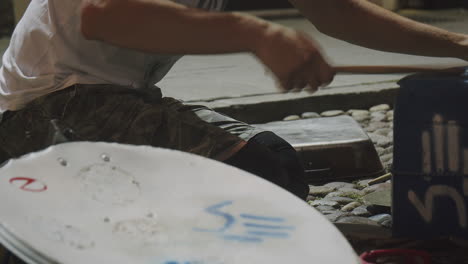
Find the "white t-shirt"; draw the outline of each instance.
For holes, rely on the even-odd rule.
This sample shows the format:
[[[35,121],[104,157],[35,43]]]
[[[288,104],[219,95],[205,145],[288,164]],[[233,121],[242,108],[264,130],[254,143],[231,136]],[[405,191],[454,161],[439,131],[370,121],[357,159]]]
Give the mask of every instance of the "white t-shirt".
[[[97,41],[85,40],[80,31],[80,8],[82,0],[32,0],[23,17],[15,29],[10,44],[3,57],[3,65],[0,69],[0,113],[9,110],[19,110],[26,104],[36,98],[78,83],[83,84],[113,84],[133,87],[138,89],[143,88],[151,88],[164,77],[180,56],[143,53],[138,51],[118,47]],[[212,10],[221,10],[228,0],[172,0],[185,5]]]

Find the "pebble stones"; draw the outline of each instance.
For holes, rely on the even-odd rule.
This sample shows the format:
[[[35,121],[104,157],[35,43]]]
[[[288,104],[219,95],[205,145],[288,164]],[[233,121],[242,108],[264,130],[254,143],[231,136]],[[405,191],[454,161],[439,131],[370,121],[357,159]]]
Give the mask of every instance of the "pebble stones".
[[[358,122],[361,123],[369,120],[370,118],[370,116],[368,115],[359,115],[355,116],[351,116]]]
[[[366,180],[361,180],[356,183],[357,188],[361,189],[361,190],[367,187],[369,187],[369,182],[370,182],[374,179],[364,179]]]
[[[320,118],[321,117],[320,114],[319,114],[315,112],[306,112],[304,113],[300,116],[304,119]]]
[[[345,217],[340,218],[335,222],[337,223],[356,224],[366,225],[375,226],[379,226],[379,224],[374,221],[369,219],[365,217],[353,216],[347,216]]]
[[[350,216],[352,215],[346,212],[336,211],[330,214],[325,215],[326,218],[332,222],[336,222],[341,218]]]
[[[391,188],[391,183],[389,183],[383,182],[385,183],[369,184],[371,185],[367,187],[362,190],[363,193],[368,194],[378,191],[385,190],[390,190]]]
[[[322,206],[324,205],[315,207],[318,211],[324,215],[335,214],[333,213],[337,212],[336,208],[329,206]]]
[[[393,223],[392,220],[392,216],[388,214],[380,214],[369,217],[369,219],[374,221],[378,223],[380,225],[387,228],[391,228]]]
[[[356,208],[362,205],[360,204],[362,203],[356,202],[353,202],[349,203],[341,208],[341,211],[346,212],[350,212],[352,211]]]
[[[349,197],[347,198],[355,197],[359,197],[363,195],[363,192],[360,190],[353,188],[344,187],[337,190],[326,195],[325,198],[338,197]]]
[[[345,114],[345,112],[341,110],[329,110],[331,111],[326,111],[321,113],[321,116],[324,117],[331,117],[343,115]]]
[[[333,201],[336,202],[341,205],[345,205],[350,203],[354,201],[354,199],[346,197],[342,197],[336,196],[338,197],[332,197],[328,198],[329,201]]]
[[[358,122],[363,122],[369,120],[371,117],[370,112],[366,110],[355,110],[351,112],[348,111],[349,114]]]
[[[352,110],[348,110],[347,113],[348,114],[352,116],[363,115],[370,115],[370,111],[361,109],[350,109]]]
[[[374,121],[370,123],[369,124],[369,125],[364,127],[364,130],[367,132],[373,132],[377,130],[382,128],[386,128],[389,127],[389,124],[385,122],[378,122]]]
[[[393,121],[394,117],[394,112],[395,111],[392,110],[388,111],[386,115],[387,115],[387,120],[389,121]]]
[[[315,186],[309,185],[309,195],[315,196],[318,197],[323,197],[327,195],[335,190],[335,188],[326,186]]]
[[[392,216],[388,214],[377,214],[379,215],[375,215],[368,218],[380,224],[384,223],[385,222],[391,222],[392,220]]]
[[[368,204],[376,205],[381,206],[391,207],[391,197],[391,188],[387,188],[389,189],[379,189],[371,193],[370,193],[363,197],[363,200]]]
[[[353,210],[352,211],[351,213],[356,216],[358,216],[367,217],[373,215],[366,209],[368,208],[364,205],[360,205],[362,206],[357,207]]]
[[[390,208],[388,204],[391,182],[382,182],[377,179],[364,179],[354,183],[340,182],[332,182],[319,186],[310,186],[310,191],[307,202],[321,213],[328,219],[334,223],[344,223],[359,224],[377,226],[388,228],[392,227],[392,218],[390,214]],[[388,104],[381,104],[372,107],[368,110],[362,109],[353,109],[346,111],[339,110],[325,111],[320,114],[313,112],[306,112],[299,115],[292,115],[284,118],[285,121],[290,120],[307,119],[323,117],[332,117],[347,114],[356,120],[368,134],[375,146],[378,154],[385,168],[390,168],[393,161],[393,126],[394,112]]]
[[[282,120],[285,121],[292,121],[301,119],[301,117],[297,115],[291,115],[286,117]]]
[[[328,192],[323,198],[319,197],[308,203],[313,206],[327,218],[334,223],[355,224],[369,225],[378,226],[391,229],[392,221],[388,206],[383,206],[378,201],[375,205],[369,203],[368,194],[370,193],[380,198],[383,192],[384,200],[388,199],[386,196],[391,188],[391,182],[378,183],[369,186],[369,184],[376,181],[382,177],[373,179],[362,180],[356,183],[336,182],[328,183],[322,186],[310,186],[313,193],[323,195]],[[332,193],[328,191],[333,190]]]
[[[379,141],[381,141],[387,139],[387,137],[374,133],[368,133],[369,138],[371,139],[374,144],[375,144]]]
[[[335,209],[335,208],[331,206],[321,205],[316,207],[315,208],[321,212],[334,211]]]
[[[391,139],[393,139],[393,133],[394,135],[393,131],[393,130],[388,133],[388,137]],[[393,127],[392,126],[392,128],[393,128]]]
[[[335,208],[335,209],[340,207],[340,204],[338,202],[325,199],[320,199],[322,200],[316,200],[308,203],[311,205],[315,207],[320,206],[329,206]]]
[[[378,134],[384,136],[388,136],[389,133],[392,132],[392,129],[388,128],[382,128],[375,130],[375,132],[373,133]]]
[[[387,116],[385,112],[371,112],[371,120],[377,122],[382,122],[387,120]]]
[[[388,138],[383,138],[385,139],[381,139],[376,142],[377,145],[384,148],[391,146],[393,143],[392,139]]]
[[[383,163],[387,163],[389,161],[393,159],[393,153],[388,153],[390,154],[386,154],[380,157],[380,158]]]
[[[386,148],[382,151],[381,156],[388,154],[392,154],[393,152],[393,148],[394,150],[393,146],[390,146]]]
[[[370,108],[369,111],[372,112],[386,111],[390,110],[390,106],[387,104],[379,104],[381,105],[377,105]]]
[[[355,186],[354,184],[345,182],[332,182],[324,185],[325,187],[329,187],[335,189],[348,188],[354,188]]]
[[[374,144],[375,144],[379,147],[386,148],[392,145],[393,144],[392,139],[385,136],[380,135],[375,133],[369,133],[368,135]]]

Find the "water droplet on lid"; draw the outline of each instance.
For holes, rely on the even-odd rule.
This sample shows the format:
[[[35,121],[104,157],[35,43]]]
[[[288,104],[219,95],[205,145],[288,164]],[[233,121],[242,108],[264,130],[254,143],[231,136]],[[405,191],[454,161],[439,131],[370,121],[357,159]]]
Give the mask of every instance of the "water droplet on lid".
[[[149,218],[153,218],[154,216],[154,214],[152,213],[148,213],[147,216]]]
[[[66,166],[68,165],[68,163],[65,159],[60,157],[60,158],[57,159],[57,161],[61,164],[59,165]]]
[[[101,159],[106,162],[110,162],[110,156],[108,154],[104,153],[102,154],[101,155]]]
[[[110,219],[107,217],[105,217],[104,220],[104,222],[108,223],[109,221],[110,223]]]

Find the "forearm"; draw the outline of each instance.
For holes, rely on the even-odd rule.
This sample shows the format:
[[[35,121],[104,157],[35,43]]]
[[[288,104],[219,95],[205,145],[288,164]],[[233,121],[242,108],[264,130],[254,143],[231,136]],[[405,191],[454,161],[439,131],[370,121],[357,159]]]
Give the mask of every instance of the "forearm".
[[[282,89],[287,90],[309,88],[311,92],[317,90],[319,86],[330,83],[334,75],[334,71],[322,55],[318,46],[314,41],[301,32],[249,16],[235,13],[212,13],[196,9],[191,9],[167,0],[85,0],[81,12],[81,30],[84,37],[90,40],[97,40],[123,47],[152,53],[171,54],[208,54],[242,52],[252,52],[266,67],[275,77]]]
[[[153,53],[176,54],[208,54],[237,52],[253,50],[266,27],[267,23],[258,19],[238,14],[228,13],[207,12],[202,10],[193,9],[165,0],[108,0],[101,4],[88,3],[83,6],[82,15],[82,31],[86,38],[110,43],[119,46]]]
[[[298,7],[309,20],[322,32],[329,35],[349,42],[355,44],[379,50],[427,56],[468,58],[468,43],[466,35],[454,33],[407,19],[377,6],[364,0],[330,0],[326,1],[318,0],[289,0]]]

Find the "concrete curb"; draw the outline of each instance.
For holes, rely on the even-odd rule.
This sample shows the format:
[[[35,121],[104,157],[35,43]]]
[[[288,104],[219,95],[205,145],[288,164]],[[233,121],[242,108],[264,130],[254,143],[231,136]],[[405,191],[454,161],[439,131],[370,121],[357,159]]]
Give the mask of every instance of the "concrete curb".
[[[207,106],[219,112],[244,122],[253,124],[281,120],[288,115],[299,114],[306,112],[316,112],[320,113],[329,110],[367,109],[375,105],[384,103],[392,105],[394,104],[399,88],[397,84],[393,82],[364,85],[353,87],[341,87],[322,90],[313,95],[307,94],[306,92],[282,94],[264,95],[235,98],[216,100],[208,102],[186,102],[190,104],[199,104]]]

